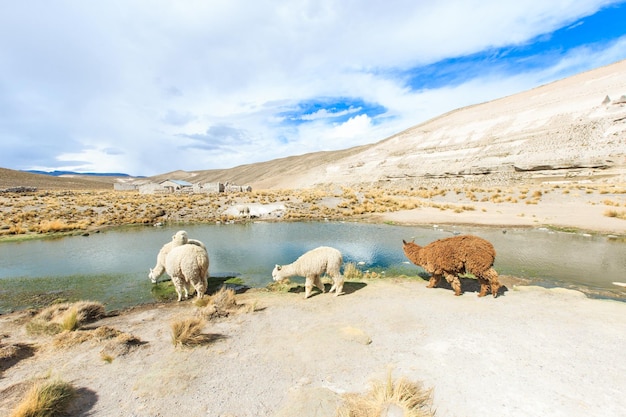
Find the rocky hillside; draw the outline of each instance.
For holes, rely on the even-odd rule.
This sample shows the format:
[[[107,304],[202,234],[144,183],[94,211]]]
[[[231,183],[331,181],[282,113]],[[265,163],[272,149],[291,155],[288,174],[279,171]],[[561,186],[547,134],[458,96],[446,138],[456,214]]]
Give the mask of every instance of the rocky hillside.
[[[534,179],[542,180],[585,179],[626,182],[626,60],[542,86],[525,92],[453,111],[416,126],[377,143],[335,152],[320,152],[221,170],[168,173],[156,178],[172,178],[193,181],[228,181],[238,184],[249,184],[256,188],[299,188],[322,184],[351,184],[379,182],[401,185],[419,184],[425,181],[454,181],[498,183]]]
[[[191,182],[228,182],[239,185],[251,185],[254,189],[277,188],[305,188],[320,184],[342,184],[383,183],[391,188],[433,183],[477,182],[484,186],[529,181],[591,180],[596,181],[626,182],[626,60],[520,93],[484,103],[455,110],[423,123],[379,142],[339,151],[313,153],[220,170],[176,171],[148,178],[141,182],[169,179],[179,179]],[[0,174],[0,187],[35,185],[44,177],[4,169]],[[102,178],[98,184],[97,178],[75,178],[62,178],[63,183],[52,188],[110,187],[115,178]],[[61,179],[47,176],[46,183]]]

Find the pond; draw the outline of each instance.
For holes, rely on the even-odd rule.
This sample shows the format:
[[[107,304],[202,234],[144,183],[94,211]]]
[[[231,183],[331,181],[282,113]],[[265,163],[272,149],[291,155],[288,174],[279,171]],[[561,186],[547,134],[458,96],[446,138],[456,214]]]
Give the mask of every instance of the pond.
[[[536,285],[565,287],[581,289],[591,295],[626,300],[626,293],[612,281],[626,281],[626,243],[603,236],[554,232],[543,229],[516,229],[408,226],[344,222],[278,223],[255,222],[244,224],[177,225],[161,227],[131,227],[109,230],[84,237],[80,236],[0,243],[0,313],[37,306],[47,300],[60,299],[74,300],[85,299],[103,302],[109,310],[155,301],[151,283],[147,277],[148,269],[155,265],[158,251],[177,230],[185,229],[190,237],[205,242],[210,258],[210,274],[213,280],[236,277],[249,287],[264,287],[271,282],[271,273],[275,264],[290,263],[306,251],[322,245],[334,246],[344,254],[344,262],[354,262],[362,271],[373,270],[387,276],[402,274],[412,276],[423,273],[422,269],[409,263],[402,252],[402,240],[412,240],[423,245],[440,238],[469,233],[480,236],[492,242],[497,252],[495,267],[500,274],[523,278]]]

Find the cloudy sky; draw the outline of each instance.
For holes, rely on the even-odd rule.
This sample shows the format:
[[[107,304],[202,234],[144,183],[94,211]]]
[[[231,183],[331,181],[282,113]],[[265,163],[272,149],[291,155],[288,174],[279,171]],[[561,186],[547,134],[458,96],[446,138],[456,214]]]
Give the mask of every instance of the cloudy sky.
[[[626,58],[626,1],[594,0],[379,0],[178,0],[111,0],[101,1],[63,0],[0,0],[0,167],[23,170],[71,170],[81,172],[120,172],[136,175],[154,175],[172,171],[223,168],[322,150],[335,150],[378,141],[455,108],[502,97]]]

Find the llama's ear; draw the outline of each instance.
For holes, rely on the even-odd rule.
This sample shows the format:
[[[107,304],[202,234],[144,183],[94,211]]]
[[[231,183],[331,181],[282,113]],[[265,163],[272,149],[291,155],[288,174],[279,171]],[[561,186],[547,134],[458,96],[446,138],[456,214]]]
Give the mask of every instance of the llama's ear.
[[[277,270],[281,270],[282,266],[277,264],[275,266]]]
[[[405,246],[407,243],[404,239],[403,239],[402,241]]]

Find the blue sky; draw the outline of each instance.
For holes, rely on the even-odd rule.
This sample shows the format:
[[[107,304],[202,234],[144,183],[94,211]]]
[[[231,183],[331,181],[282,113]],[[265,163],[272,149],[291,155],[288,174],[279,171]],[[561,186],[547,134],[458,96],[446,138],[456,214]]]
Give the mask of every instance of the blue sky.
[[[450,110],[519,92],[584,71],[626,59],[626,1],[597,0],[515,0],[370,1],[342,0],[215,0],[209,1],[119,0],[84,2],[73,0],[0,2],[0,167],[13,169],[68,170],[83,172],[124,172],[133,175],[154,175],[181,169],[189,171],[229,167],[322,150],[336,150],[378,141]]]

